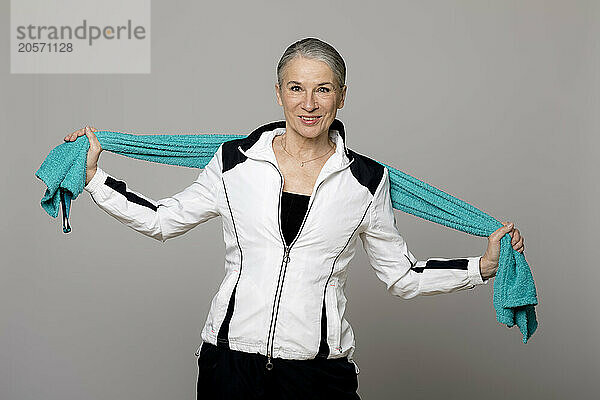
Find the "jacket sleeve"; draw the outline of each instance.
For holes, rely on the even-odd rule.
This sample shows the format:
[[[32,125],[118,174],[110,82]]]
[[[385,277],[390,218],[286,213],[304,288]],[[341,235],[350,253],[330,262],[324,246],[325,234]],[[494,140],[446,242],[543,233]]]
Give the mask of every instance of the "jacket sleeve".
[[[98,167],[94,176],[83,189],[89,193],[96,204],[107,213],[125,225],[145,235],[162,242],[181,235],[200,224],[219,215],[217,196],[218,190],[221,180],[221,156],[222,146],[220,146],[204,169],[200,170],[197,178],[192,184],[173,196],[164,198],[156,201],[130,189],[125,182],[114,177]]]
[[[370,210],[370,220],[366,229],[359,234],[370,263],[378,278],[385,283],[388,291],[392,294],[408,300],[418,295],[432,295],[453,292],[466,289],[473,289],[476,285],[487,284],[490,279],[483,280],[480,273],[479,264],[480,256],[450,259],[446,258],[431,258],[424,261],[417,260],[413,254],[408,250],[407,245],[397,228],[391,200],[389,176],[388,170],[384,167],[384,175],[374,195]]]

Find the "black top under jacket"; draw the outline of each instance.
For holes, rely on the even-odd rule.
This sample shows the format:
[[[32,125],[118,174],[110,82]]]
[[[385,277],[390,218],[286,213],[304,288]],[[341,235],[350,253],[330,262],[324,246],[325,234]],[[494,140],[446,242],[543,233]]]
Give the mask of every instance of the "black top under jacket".
[[[282,229],[287,246],[291,243],[297,234],[306,212],[310,196],[301,194],[283,191],[282,194],[282,202],[281,217]]]

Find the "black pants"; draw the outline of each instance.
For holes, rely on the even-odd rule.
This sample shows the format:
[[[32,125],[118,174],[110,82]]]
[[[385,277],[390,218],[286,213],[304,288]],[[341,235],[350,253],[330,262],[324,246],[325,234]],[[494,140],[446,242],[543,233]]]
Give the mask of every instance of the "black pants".
[[[203,342],[198,360],[199,372],[197,386],[197,399],[207,399],[214,400],[223,399],[234,400],[241,399],[282,400],[307,399],[316,400],[320,399],[361,400],[356,391],[358,387],[358,379],[354,364],[346,358],[328,359],[290,360],[278,358],[272,359],[273,367],[270,371],[266,369],[267,357],[258,353],[249,353],[216,346],[207,342]]]

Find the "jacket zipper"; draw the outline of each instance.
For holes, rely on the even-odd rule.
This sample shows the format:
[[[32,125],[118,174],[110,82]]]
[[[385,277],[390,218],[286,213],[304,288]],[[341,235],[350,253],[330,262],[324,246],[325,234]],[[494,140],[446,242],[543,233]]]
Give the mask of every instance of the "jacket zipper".
[[[281,201],[283,189],[284,178],[277,166],[271,161],[263,159],[258,159],[264,161],[265,161],[272,165],[280,175],[280,188],[278,208],[278,222],[279,230],[283,246],[284,246],[284,253],[279,273],[278,282],[275,295],[266,346],[267,359],[266,368],[268,370],[272,370],[273,364],[271,361],[273,350],[274,333],[275,331],[276,319],[278,312],[278,297],[281,298],[281,294],[280,287],[283,288],[283,282],[287,265],[289,261],[289,251],[298,238],[314,202],[314,199],[319,188],[326,179],[328,177],[348,167],[354,160],[354,158],[342,168],[332,172],[318,184],[312,196],[312,200],[307,211],[304,216],[302,223],[296,235],[290,245],[286,245],[281,226]],[[240,146],[238,146],[238,150],[247,156],[242,150]],[[275,308],[276,302],[277,304],[277,308]],[[270,343],[271,348],[268,347]]]
[[[289,260],[289,253],[291,248],[298,238],[314,202],[314,199],[319,188],[325,180],[323,180],[319,183],[314,191],[312,200],[308,209],[304,216],[302,223],[297,233],[292,242],[288,246],[285,242],[281,227],[281,211],[280,211],[284,180],[283,176],[275,164],[267,160],[278,172],[280,176],[280,188],[278,210],[278,222],[280,234],[284,248],[284,253],[282,261],[283,268],[280,267],[278,283],[275,296],[267,340],[267,357],[266,370],[272,370],[273,364],[271,361],[272,356],[276,322],[277,318],[285,274]],[[282,285],[278,285],[280,281]]]

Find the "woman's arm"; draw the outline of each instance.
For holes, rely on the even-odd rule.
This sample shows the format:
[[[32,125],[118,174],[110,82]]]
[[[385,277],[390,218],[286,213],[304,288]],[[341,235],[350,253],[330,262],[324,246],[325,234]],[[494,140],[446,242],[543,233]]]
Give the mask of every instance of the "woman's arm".
[[[181,235],[198,225],[219,215],[217,195],[221,180],[221,145],[212,158],[191,185],[175,195],[156,201],[140,193],[131,190],[125,182],[112,176],[98,166],[89,183],[84,188],[100,208],[127,226],[145,235],[162,242]]]
[[[413,254],[408,250],[407,245],[397,228],[390,195],[390,185],[388,171],[386,167],[382,181],[376,191],[370,210],[370,220],[367,228],[359,234],[370,263],[378,278],[386,284],[386,288],[391,294],[407,299],[420,295],[432,295],[453,292],[466,289],[472,289],[477,285],[489,283],[487,279],[483,281],[480,270],[480,256],[457,258],[431,258],[423,261],[417,260]]]

